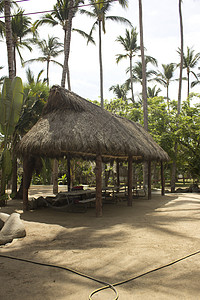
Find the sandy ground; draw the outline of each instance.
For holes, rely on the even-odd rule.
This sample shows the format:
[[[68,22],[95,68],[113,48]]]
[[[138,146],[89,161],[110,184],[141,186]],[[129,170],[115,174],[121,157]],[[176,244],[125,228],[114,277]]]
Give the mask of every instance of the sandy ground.
[[[20,213],[28,235],[22,239],[15,240],[10,244],[0,247],[0,254],[8,255],[20,258],[67,267],[113,284],[144,273],[196,252],[198,253],[175,264],[149,274],[125,284],[116,287],[120,300],[145,299],[200,299],[200,255],[197,251],[200,251],[200,194],[168,194],[163,197],[157,194],[152,194],[152,201],[143,198],[135,199],[132,207],[128,207],[124,201],[117,204],[105,204],[103,208],[103,217],[95,218],[95,208],[88,208],[87,213],[72,213],[45,208],[23,213],[22,208],[22,202],[18,200],[9,201],[7,207],[1,208],[0,212],[12,213],[16,211]],[[43,300],[47,299],[54,300],[86,300],[92,291],[103,285],[64,270],[52,268],[0,257],[0,300],[25,300]],[[106,300],[115,299],[115,294],[108,289],[94,295],[92,299]],[[30,194],[37,197],[42,194],[51,195],[51,191],[47,188],[36,187],[31,189]]]

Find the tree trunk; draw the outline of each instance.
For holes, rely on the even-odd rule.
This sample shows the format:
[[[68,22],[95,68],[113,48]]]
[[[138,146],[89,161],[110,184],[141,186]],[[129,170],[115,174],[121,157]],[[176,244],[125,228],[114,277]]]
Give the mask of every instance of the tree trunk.
[[[16,71],[17,73],[16,67],[17,69],[16,62],[16,48],[14,44],[13,46],[13,52],[14,66],[14,78],[16,75]]]
[[[61,85],[64,89],[65,88],[66,76],[67,73],[68,89],[71,90],[70,78],[69,65],[69,60],[70,48],[71,38],[72,24],[73,14],[73,10],[74,9],[69,9],[68,19],[66,22],[64,30],[65,30],[64,47],[64,62],[62,76]],[[69,6],[72,8],[73,6],[73,2],[72,0],[69,2]]]
[[[6,185],[6,178],[4,174],[4,177],[2,173],[1,181],[1,185],[0,196],[1,196],[5,195]],[[4,200],[0,200],[1,201],[0,204],[6,205],[5,204]]]
[[[17,158],[13,153],[12,158],[12,193],[15,194],[17,193]]]
[[[179,10],[180,26],[181,44],[181,52],[180,57],[181,57],[180,61],[180,65],[179,82],[178,97],[177,114],[177,118],[180,114],[181,108],[181,98],[182,84],[182,80],[183,62],[183,28],[182,15],[181,6],[182,0],[179,0]],[[176,171],[176,162],[178,145],[176,140],[174,148],[175,154],[173,160],[172,166],[171,183],[171,192],[175,192]],[[178,126],[178,121],[177,123],[177,128]]]
[[[49,87],[49,61],[47,61],[47,84]]]
[[[143,32],[143,25],[142,6],[142,0],[139,0],[139,15],[140,33],[140,46],[141,50],[142,68],[142,91],[143,105],[144,123],[144,128],[147,132],[148,130],[148,120],[147,101],[147,93],[146,74],[146,65],[144,51]]]
[[[188,69],[187,71],[187,98],[189,98],[190,86],[190,73]]]
[[[167,103],[168,113],[169,111],[169,85],[167,85]]]
[[[132,55],[130,55],[130,76],[131,88],[132,102],[135,103],[134,97],[133,86],[133,82],[132,67]]]
[[[143,107],[144,130],[148,131],[148,115],[147,98],[147,94],[146,75],[146,65],[144,51],[143,32],[143,25],[142,6],[142,0],[139,0],[139,15],[140,33],[140,46],[141,50],[142,68],[142,91]],[[146,162],[144,162],[143,170],[143,185],[145,190],[148,184],[148,163]]]
[[[178,145],[176,140],[174,148],[174,156],[172,164],[171,179],[171,191],[172,193],[175,192],[176,180],[176,165],[177,167],[176,161],[177,157],[177,153]]]
[[[9,78],[12,79],[14,78],[14,57],[13,48],[12,31],[10,13],[10,0],[5,0],[4,3],[5,22],[6,32],[6,38],[7,50],[8,64],[9,74]]]
[[[99,21],[99,57],[100,73],[100,94],[101,104],[101,108],[105,107],[104,106],[103,93],[103,71],[102,56],[102,47],[101,32],[101,21]]]
[[[178,98],[178,115],[180,114],[181,106],[181,98],[182,84],[182,80],[183,64],[183,49],[184,45],[183,34],[183,28],[182,13],[181,6],[182,0],[179,0],[179,11],[180,27],[181,43],[181,47],[180,62],[180,66],[179,81]]]

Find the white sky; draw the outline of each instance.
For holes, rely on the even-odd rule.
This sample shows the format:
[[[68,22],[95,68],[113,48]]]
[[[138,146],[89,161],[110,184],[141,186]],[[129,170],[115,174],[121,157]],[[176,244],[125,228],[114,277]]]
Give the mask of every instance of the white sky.
[[[143,12],[144,42],[148,55],[155,57],[158,61],[160,71],[162,63],[167,64],[172,62],[179,63],[179,57],[176,51],[180,45],[180,38],[178,4],[178,0],[143,0]],[[100,95],[99,82],[98,40],[98,31],[96,31],[94,37],[97,45],[86,45],[86,41],[76,33],[72,33],[72,38],[70,58],[70,66],[72,90],[81,96],[88,99],[94,100],[98,100]],[[115,41],[118,35],[124,36],[126,26],[109,21],[106,24],[106,34],[102,37],[103,49],[104,92],[104,98],[109,99],[114,98],[113,93],[108,91],[110,86],[124,83],[127,78],[125,71],[129,63],[127,59],[117,65],[115,55],[119,53],[123,53],[123,48]],[[182,10],[183,14],[184,38],[184,49],[188,46],[194,49],[195,53],[200,52],[200,0],[183,0]],[[138,0],[129,0],[129,8],[125,10],[117,3],[113,3],[113,7],[110,11],[108,15],[123,16],[130,20],[135,28],[136,26],[139,33],[138,5]],[[56,0],[40,1],[42,0],[30,0],[30,1],[19,3],[25,10],[25,12],[34,12],[46,10],[51,10],[56,2]],[[94,19],[89,19],[78,14],[73,21],[73,27],[84,30],[89,33]],[[41,38],[47,38],[48,34],[59,37],[63,43],[63,29],[59,26],[54,27],[46,26],[41,29]],[[50,65],[50,85],[61,83],[61,68],[54,65]],[[1,43],[1,48],[0,65],[6,67],[1,71],[0,76],[4,75],[7,70],[7,62],[5,45]],[[33,52],[23,51],[22,54],[25,60],[37,57],[40,55],[35,49]],[[30,65],[31,70],[37,75],[42,68],[46,68],[46,64],[42,65],[36,62]],[[178,83],[172,83],[169,93],[171,98],[177,98],[178,92]],[[21,68],[18,62],[17,73],[24,80],[26,79],[25,70]],[[184,100],[186,96],[186,81],[183,85],[182,99]],[[141,93],[141,88],[139,84],[135,88],[135,94]],[[200,85],[195,88],[191,91],[200,92]],[[159,94],[165,95],[165,88],[160,86],[163,92]],[[33,15],[32,18],[38,18],[42,15]],[[58,59],[63,64],[63,59],[61,55]],[[199,73],[200,69],[195,71]]]

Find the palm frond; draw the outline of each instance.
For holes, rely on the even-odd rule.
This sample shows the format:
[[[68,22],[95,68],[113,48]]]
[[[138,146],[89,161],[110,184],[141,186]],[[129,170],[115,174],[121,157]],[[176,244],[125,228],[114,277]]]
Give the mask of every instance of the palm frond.
[[[92,18],[96,18],[96,15],[92,12],[88,11],[84,9],[79,9],[79,13],[83,15],[83,14],[87,16]]]
[[[132,27],[132,23],[127,19],[123,17],[117,16],[108,16],[104,18],[107,20],[109,20],[121,23],[126,24]]]
[[[58,65],[63,68],[63,64],[60,63],[56,61],[51,59],[50,62],[54,63],[54,64]]]
[[[88,34],[81,30],[73,28],[72,31],[79,33],[79,34],[88,40],[88,42],[91,42],[92,44],[96,44],[92,36]]]
[[[58,25],[58,23],[53,17],[51,14],[47,14],[40,19],[34,22],[33,26],[37,29],[40,26],[45,24],[49,25],[54,26]]]
[[[128,54],[117,54],[116,57],[116,62],[117,64],[123,59],[128,57]]]

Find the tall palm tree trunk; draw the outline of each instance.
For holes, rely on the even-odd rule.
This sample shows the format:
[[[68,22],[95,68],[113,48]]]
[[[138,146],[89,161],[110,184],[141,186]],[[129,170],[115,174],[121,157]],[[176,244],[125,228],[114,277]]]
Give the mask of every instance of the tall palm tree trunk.
[[[101,31],[101,19],[99,22],[99,57],[100,73],[100,94],[101,104],[101,108],[105,107],[104,106],[103,93],[103,71],[102,56],[102,46]]]
[[[167,84],[167,103],[168,113],[169,111],[169,84]]]
[[[133,86],[133,81],[132,66],[132,55],[130,55],[130,76],[131,90],[132,102],[135,103],[134,97]]]
[[[16,48],[14,44],[13,46],[13,52],[14,66],[14,78],[16,75],[16,67],[17,69],[16,64]]]
[[[5,20],[6,36],[7,54],[8,60],[9,78],[12,79],[14,78],[14,54],[13,47],[12,32],[10,15],[10,0],[5,0],[4,3]]]
[[[66,76],[67,75],[68,90],[71,90],[70,74],[69,67],[69,56],[70,52],[71,34],[72,29],[73,9],[73,1],[71,0],[69,3],[70,8],[69,11],[68,20],[66,20],[65,29],[64,27],[65,32],[64,39],[64,62],[62,76],[61,83],[61,87],[65,88]],[[53,188],[54,193],[58,192],[58,161],[55,160],[54,162],[53,175],[54,173]],[[68,169],[68,178],[70,178],[70,172]]]
[[[69,56],[70,50],[71,36],[72,26],[73,10],[71,9],[70,8],[69,13],[68,19],[66,22],[64,30],[65,30],[64,45],[64,61],[62,77],[61,84],[62,87],[65,88],[66,76],[67,74],[68,89],[71,90],[70,76],[69,67]],[[73,6],[73,0],[72,2],[71,0],[69,4],[72,9]]]
[[[189,97],[190,87],[190,73],[188,69],[187,71],[187,99]]]
[[[144,48],[143,33],[143,29],[142,4],[142,0],[139,0],[139,11],[140,37],[141,58],[142,60],[142,88],[143,108],[143,112],[144,124],[144,128],[147,132],[148,130],[148,116],[147,97],[147,93],[146,74],[146,65],[144,53]],[[149,162],[145,161],[143,167],[143,186],[146,191],[148,184],[148,163]]]
[[[7,52],[8,62],[9,78],[12,79],[15,77],[16,73],[16,64],[14,55],[14,51],[12,35],[12,31],[10,15],[11,15],[10,10],[10,0],[5,0],[4,3],[5,20],[6,34],[6,38]],[[15,193],[17,192],[17,159],[13,152],[12,157],[13,164],[12,177],[12,192]]]
[[[47,78],[47,84],[49,87],[49,59],[47,62],[47,76],[46,74]]]
[[[144,51],[143,32],[143,26],[142,7],[142,0],[139,0],[139,14],[140,32],[140,46],[141,50],[142,68],[142,89],[143,107],[144,123],[144,127],[147,132],[148,130],[148,120],[147,101],[147,93],[146,74],[146,67]]]
[[[180,27],[181,42],[181,46],[180,63],[179,80],[178,98],[178,105],[177,109],[178,111],[178,115],[180,114],[181,108],[181,99],[182,85],[182,81],[183,65],[183,56],[184,58],[183,49],[184,45],[183,32],[183,26],[182,13],[181,6],[182,0],[179,0],[179,11]]]
[[[69,67],[68,60],[69,62],[70,41],[71,43],[71,30],[69,34],[69,27],[70,23],[68,19],[67,21],[67,29],[65,29],[64,42],[64,62],[62,75],[61,84],[62,87],[65,88],[66,78],[67,76],[68,89],[71,90],[70,76]],[[71,27],[72,25],[72,19],[71,21]]]
[[[181,44],[180,61],[180,65],[179,82],[178,97],[177,114],[177,118],[180,114],[181,108],[181,100],[182,82],[183,63],[183,48],[184,44],[183,33],[183,28],[182,13],[181,6],[182,0],[179,0],[179,12],[180,26]],[[174,152],[174,156],[172,165],[171,180],[171,192],[175,192],[176,174],[176,169],[177,165],[176,161],[177,159],[178,143],[179,142],[175,141]],[[177,128],[178,126],[178,121],[177,123]]]

